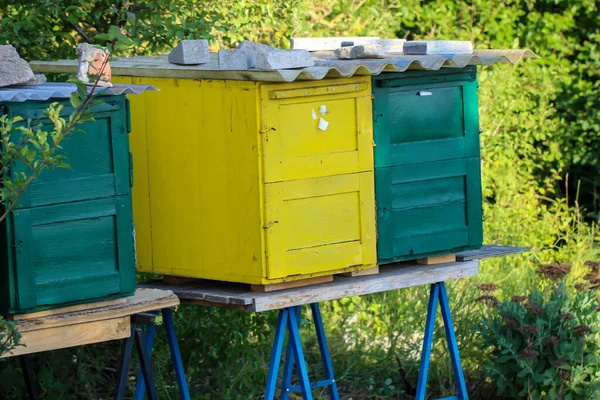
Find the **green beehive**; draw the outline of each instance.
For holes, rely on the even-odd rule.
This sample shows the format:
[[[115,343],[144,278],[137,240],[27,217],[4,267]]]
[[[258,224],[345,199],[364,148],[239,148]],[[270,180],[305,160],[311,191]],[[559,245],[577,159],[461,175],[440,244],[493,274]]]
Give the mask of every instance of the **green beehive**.
[[[132,294],[135,290],[135,271],[131,200],[131,164],[128,139],[129,123],[127,101],[124,95],[99,97],[102,103],[92,109],[95,121],[77,126],[83,131],[70,134],[61,144],[70,169],[61,168],[45,171],[30,185],[20,200],[16,209],[0,227],[0,314],[7,315],[40,310],[65,305],[107,299]],[[54,100],[16,103],[7,102],[0,105],[2,112],[10,117],[19,116],[33,124],[41,124],[52,131],[52,124],[43,113]],[[73,111],[68,101],[62,100],[64,118]]]
[[[475,66],[461,69],[445,68],[435,71],[409,71],[401,73],[385,73],[373,78],[374,108],[375,170],[378,234],[378,260],[380,264],[444,254],[481,247],[482,241],[482,211],[477,84]]]

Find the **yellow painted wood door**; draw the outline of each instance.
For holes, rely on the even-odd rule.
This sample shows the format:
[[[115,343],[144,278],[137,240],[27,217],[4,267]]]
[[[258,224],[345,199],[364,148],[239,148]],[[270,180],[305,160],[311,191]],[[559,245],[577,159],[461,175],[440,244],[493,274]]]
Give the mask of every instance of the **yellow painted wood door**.
[[[289,84],[265,85],[261,91],[262,103],[261,128],[264,172],[264,180],[268,183],[373,170],[373,148],[372,113],[370,81],[364,78],[326,80],[316,83],[312,81],[298,82]]]
[[[351,267],[373,265],[376,259],[375,240],[375,212],[373,171],[368,172],[275,183],[265,185],[265,219],[267,254],[267,278],[272,279],[328,272],[334,273]]]

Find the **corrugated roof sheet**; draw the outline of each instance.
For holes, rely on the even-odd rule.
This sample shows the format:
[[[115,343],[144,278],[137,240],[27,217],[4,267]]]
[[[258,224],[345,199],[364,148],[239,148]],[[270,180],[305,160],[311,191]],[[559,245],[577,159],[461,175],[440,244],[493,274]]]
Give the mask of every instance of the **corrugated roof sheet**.
[[[116,58],[110,62],[113,76],[163,77],[189,79],[221,79],[274,82],[291,82],[297,80],[319,80],[326,78],[350,77],[354,75],[377,75],[383,72],[401,72],[411,69],[437,70],[443,67],[462,68],[468,65],[490,66],[499,63],[507,63],[514,64],[526,58],[539,58],[530,50],[474,50],[473,54],[465,55],[391,55],[387,58],[381,59],[337,60],[332,52],[322,52],[312,53],[316,66],[306,68],[268,71],[260,70],[231,71],[219,70],[216,53],[211,53],[211,62],[203,65],[178,65],[169,63],[166,55],[158,56],[142,56],[127,58]],[[34,61],[29,64],[36,73],[77,73],[77,60],[62,60],[52,62]]]
[[[42,85],[26,85],[6,87],[0,88],[0,102],[22,102],[30,100],[39,101],[44,101],[53,98],[69,98],[72,93],[78,89],[74,83],[46,83]],[[95,93],[106,95],[140,94],[148,90],[157,90],[152,86],[146,85],[120,84],[116,84],[109,88],[96,88]],[[88,93],[92,88],[88,87]]]

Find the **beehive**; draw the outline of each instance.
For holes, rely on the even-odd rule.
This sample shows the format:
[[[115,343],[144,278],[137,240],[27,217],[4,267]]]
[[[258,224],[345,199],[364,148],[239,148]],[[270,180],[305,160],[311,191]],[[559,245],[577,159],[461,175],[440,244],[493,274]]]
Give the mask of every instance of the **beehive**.
[[[121,77],[120,82],[150,84],[160,89],[160,93],[148,93],[132,100],[132,149],[136,161],[135,184],[133,197],[139,271],[170,275],[259,284],[296,280],[373,267],[376,261],[371,88],[370,77],[284,83],[253,82],[249,81]]]
[[[375,147],[375,168],[378,242],[378,262],[382,264],[455,252],[480,247],[482,243],[482,210],[477,86],[475,66],[461,69],[445,68],[435,71],[408,71],[401,73],[386,73],[373,77],[373,107]]]
[[[19,201],[16,212],[9,215],[0,228],[0,313],[5,315],[127,295],[135,292],[135,271],[130,183],[131,169],[128,140],[128,110],[125,96],[103,96],[93,112],[96,121],[80,125],[81,132],[73,133],[61,143],[70,169],[55,169],[44,172],[34,180]],[[44,113],[53,100],[2,104],[0,109],[10,117],[21,116],[25,123],[41,124],[44,130],[52,131],[52,125]],[[73,110],[67,101],[59,101],[65,106],[61,114],[66,118]],[[12,172],[18,172],[25,165],[17,165]]]

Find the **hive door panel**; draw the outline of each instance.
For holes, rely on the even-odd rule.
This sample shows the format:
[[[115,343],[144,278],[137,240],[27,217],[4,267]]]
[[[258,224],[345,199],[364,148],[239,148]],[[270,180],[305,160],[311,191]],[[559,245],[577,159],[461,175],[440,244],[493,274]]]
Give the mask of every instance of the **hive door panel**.
[[[60,155],[65,155],[69,168],[57,168],[43,172],[25,191],[16,208],[23,208],[85,200],[128,194],[130,190],[129,150],[126,114],[124,108],[124,99],[110,103],[103,103],[93,109],[95,121],[78,125],[77,130],[71,133],[61,142]],[[43,131],[51,132],[54,128],[51,122],[42,115],[39,104],[36,109],[16,108],[9,114],[21,116],[33,126],[40,124]],[[28,167],[21,163],[15,167],[15,172],[28,171]],[[66,106],[62,113],[73,111]],[[48,141],[52,144],[49,136]]]
[[[478,116],[477,87],[474,72],[472,76],[463,73],[455,75],[463,80],[451,79],[447,77],[410,78],[383,80],[376,81],[374,106],[375,154],[375,167],[383,167],[458,158],[479,157],[479,127]]]
[[[323,85],[322,81],[310,88],[306,83],[283,85],[268,85],[262,91],[262,123],[261,132],[263,148],[264,178],[267,183],[334,175],[372,170],[372,110],[370,92],[370,84],[368,80],[343,80],[347,83]]]
[[[361,173],[270,184],[265,185],[265,193],[267,261],[267,278],[272,279],[334,271],[346,268],[368,265],[375,263],[375,239],[373,185],[372,172]]]
[[[378,212],[377,220],[379,233],[378,250],[378,258],[381,263],[389,262],[442,252],[450,252],[465,248],[480,246],[482,241],[481,198],[479,158],[470,158],[376,169],[377,200]]]
[[[12,217],[14,244],[14,270],[17,277],[17,309],[26,309],[42,306],[74,302],[135,291],[135,279],[131,211],[130,201],[126,196],[115,199],[105,199],[21,210]]]

